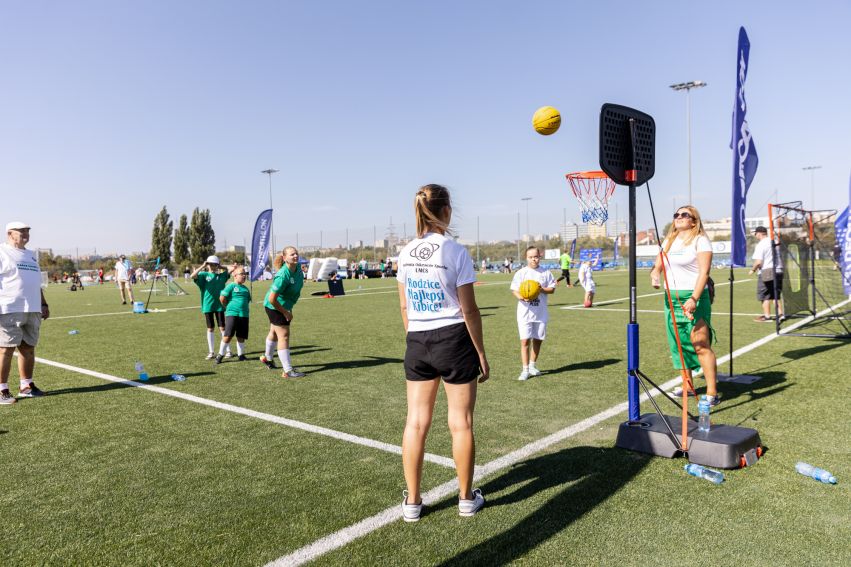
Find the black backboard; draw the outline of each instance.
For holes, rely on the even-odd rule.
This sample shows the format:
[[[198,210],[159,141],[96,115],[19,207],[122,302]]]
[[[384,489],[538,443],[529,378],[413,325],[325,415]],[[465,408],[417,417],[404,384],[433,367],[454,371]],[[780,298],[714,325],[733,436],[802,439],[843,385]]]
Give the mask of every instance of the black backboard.
[[[600,116],[600,143],[599,152],[600,168],[619,185],[640,185],[652,178],[655,172],[655,121],[650,115],[628,107],[607,103],[602,106]],[[634,135],[630,135],[630,124],[634,124]]]

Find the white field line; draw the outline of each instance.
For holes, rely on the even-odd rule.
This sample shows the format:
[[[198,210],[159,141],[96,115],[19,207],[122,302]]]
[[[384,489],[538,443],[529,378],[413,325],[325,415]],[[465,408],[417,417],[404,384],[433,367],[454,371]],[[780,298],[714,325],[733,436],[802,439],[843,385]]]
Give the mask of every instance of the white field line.
[[[135,314],[131,309],[130,311],[84,314],[64,316],[50,317],[49,320],[76,319],[76,318],[120,315]],[[201,309],[197,306],[182,307],[177,307],[162,309],[155,310],[150,313],[162,313],[170,311],[193,309]]]
[[[578,305],[566,307],[562,307],[562,309],[583,311],[584,312],[593,312],[597,311],[601,312],[605,311],[610,312],[629,312],[630,310],[626,308],[599,308],[595,306],[591,308],[585,308],[583,305],[579,304]],[[762,315],[762,313],[740,313],[734,312],[733,316],[741,316],[756,317]],[[667,313],[663,310],[644,310],[638,309],[637,313],[660,313],[658,314]],[[712,317],[723,316],[729,316],[729,312],[713,312]]]
[[[605,305],[613,303],[616,303],[630,299],[629,296],[625,297],[598,302],[594,305]],[[636,296],[637,299],[642,298],[663,295],[665,291],[660,291]],[[730,285],[729,282],[716,283],[716,288]],[[741,280],[734,280],[736,284],[752,281],[751,279],[743,279]],[[560,309],[576,309],[576,306],[564,306]]]
[[[397,504],[361,521],[321,538],[310,544],[268,563],[266,567],[278,567],[302,565],[387,525],[401,518],[401,507]],[[608,419],[628,410],[628,402],[623,402],[568,427],[476,468],[474,476],[474,482],[501,471],[530,456],[580,433]],[[444,483],[422,494],[423,503],[433,504],[457,492],[457,479]],[[732,356],[737,357],[753,350],[779,337],[775,332],[733,352]],[[681,378],[678,376],[660,385],[664,391],[680,384]],[[815,319],[811,316],[781,331],[782,334],[789,332]],[[731,358],[729,354],[718,359],[717,363],[722,364]],[[832,307],[835,309],[849,303],[851,298]],[[641,403],[649,398],[645,393],[639,397]],[[816,315],[820,316],[829,313],[829,308]],[[659,392],[654,390],[651,395],[658,396]]]
[[[294,420],[260,412],[232,405],[165,388],[124,379],[111,375],[37,357],[36,361],[43,364],[71,371],[116,383],[135,387],[199,404],[281,425],[384,451],[395,454],[401,455],[402,450],[400,446],[390,444]],[[454,461],[450,458],[427,453],[424,460],[450,468],[455,469]]]

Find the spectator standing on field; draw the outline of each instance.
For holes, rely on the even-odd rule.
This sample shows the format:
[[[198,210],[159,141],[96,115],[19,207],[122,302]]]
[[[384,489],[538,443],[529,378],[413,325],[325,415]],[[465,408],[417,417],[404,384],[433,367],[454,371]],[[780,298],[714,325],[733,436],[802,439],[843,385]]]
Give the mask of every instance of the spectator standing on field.
[[[132,290],[132,285],[130,281],[130,274],[132,267],[129,261],[123,253],[119,258],[114,267],[114,278],[118,285],[122,301],[122,304],[127,304],[127,298],[132,303],[134,300]]]
[[[776,298],[776,313],[781,321],[785,320],[781,296],[783,284],[783,264],[779,252],[775,261],[771,240],[768,236],[768,232],[765,226],[759,226],[754,229],[754,235],[758,241],[752,256],[754,262],[749,274],[759,273],[757,288],[757,300],[761,302],[763,315],[754,320],[758,322],[771,322],[771,305]]]
[[[33,377],[35,358],[35,348],[38,342],[41,322],[49,317],[49,308],[41,289],[41,277],[39,264],[34,253],[25,248],[30,236],[30,227],[22,222],[14,221],[6,225],[7,242],[0,244],[0,405],[10,405],[17,401],[9,392],[8,382],[14,350],[19,350],[18,365],[20,383],[18,398],[42,397],[44,393],[34,384]]]

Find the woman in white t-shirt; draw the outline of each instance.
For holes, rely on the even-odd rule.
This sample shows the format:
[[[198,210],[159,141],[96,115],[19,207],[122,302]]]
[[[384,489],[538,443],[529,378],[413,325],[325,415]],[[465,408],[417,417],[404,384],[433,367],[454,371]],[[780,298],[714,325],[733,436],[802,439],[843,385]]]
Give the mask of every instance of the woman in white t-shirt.
[[[485,354],[480,313],[475,301],[473,286],[475,275],[472,260],[466,248],[446,236],[452,212],[449,192],[444,186],[430,184],[419,189],[415,198],[416,238],[406,245],[399,255],[397,278],[402,318],[406,333],[405,367],[408,410],[402,445],[402,459],[407,490],[403,492],[402,512],[405,522],[419,521],[422,505],[420,489],[426,437],[430,427],[437,393],[442,379],[448,402],[448,420],[459,487],[459,516],[472,516],[485,504],[480,490],[472,488],[475,450],[473,431],[473,416],[478,382],[485,382],[489,376],[489,367]]]
[[[665,288],[669,290],[676,320],[676,334],[666,293],[664,298],[667,335],[674,367],[681,370],[682,366],[676,338],[679,336],[685,368],[690,372],[701,367],[707,384],[706,394],[712,406],[718,403],[716,376],[716,357],[711,345],[715,334],[711,324],[711,304],[708,283],[712,260],[712,245],[705,232],[697,209],[692,206],[679,207],[673,218],[673,223],[662,245],[663,253],[658,254],[651,276],[651,283],[656,288],[660,288],[660,274],[664,272],[666,280]],[[682,395],[679,387],[673,394]]]

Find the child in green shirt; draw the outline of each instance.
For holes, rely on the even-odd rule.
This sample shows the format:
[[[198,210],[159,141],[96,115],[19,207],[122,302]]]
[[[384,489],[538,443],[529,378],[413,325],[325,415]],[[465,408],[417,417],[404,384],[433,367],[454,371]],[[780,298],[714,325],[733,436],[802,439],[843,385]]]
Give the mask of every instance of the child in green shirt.
[[[248,339],[249,325],[249,310],[251,299],[250,289],[244,285],[247,275],[244,267],[237,267],[233,274],[235,281],[226,286],[218,299],[225,309],[225,327],[218,354],[216,358],[216,364],[221,364],[233,336],[237,336],[237,352],[239,361],[246,361],[244,341]]]
[[[214,330],[217,325],[223,336],[225,331],[224,308],[219,300],[220,295],[231,274],[226,270],[222,270],[221,264],[217,256],[211,254],[203,264],[195,269],[190,276],[198,287],[201,293],[201,310],[205,317],[207,330],[208,360],[214,358]],[[226,353],[226,358],[231,356],[229,347]],[[237,266],[234,264],[231,271],[235,270]]]

